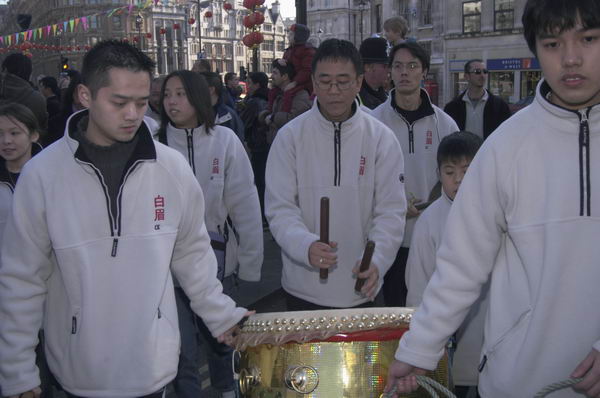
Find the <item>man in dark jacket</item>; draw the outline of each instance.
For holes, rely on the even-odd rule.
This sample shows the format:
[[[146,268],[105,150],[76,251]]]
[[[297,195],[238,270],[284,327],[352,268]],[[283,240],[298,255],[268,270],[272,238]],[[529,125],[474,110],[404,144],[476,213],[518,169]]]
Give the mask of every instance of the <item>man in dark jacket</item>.
[[[225,100],[224,100],[226,93],[223,83],[218,73],[214,72],[202,72],[201,74],[206,78],[209,88],[211,96],[211,101],[215,115],[215,124],[231,128],[243,143],[245,141],[244,134],[244,125],[237,113],[236,110],[226,104]]]
[[[251,152],[251,163],[255,178],[255,183],[257,188],[263,216],[263,222],[265,222],[264,213],[265,171],[269,147],[267,140],[267,135],[268,127],[258,122],[258,116],[262,111],[266,109],[268,101],[268,76],[263,72],[253,72],[249,74],[248,85],[248,94],[241,105],[243,105],[240,116],[245,126],[245,136],[246,142]]]
[[[482,60],[474,59],[467,62],[464,67],[465,77],[468,83],[467,89],[446,105],[444,111],[454,119],[461,130],[466,130],[474,133],[485,139],[503,122],[512,115],[506,102],[499,97],[492,94],[485,88],[488,72]]]
[[[361,89],[359,93],[359,97],[361,104],[372,110],[387,100],[387,94],[384,88],[389,72],[387,52],[387,41],[382,38],[374,38],[368,38],[361,43],[359,52],[363,60],[364,68],[364,77]]]
[[[26,56],[20,53],[14,53],[7,56],[2,63],[0,78],[0,103],[16,102],[27,106],[35,115],[43,131],[46,132],[48,121],[48,116],[46,108],[46,100],[42,94],[32,88],[29,81],[32,71],[32,64],[30,59]]]

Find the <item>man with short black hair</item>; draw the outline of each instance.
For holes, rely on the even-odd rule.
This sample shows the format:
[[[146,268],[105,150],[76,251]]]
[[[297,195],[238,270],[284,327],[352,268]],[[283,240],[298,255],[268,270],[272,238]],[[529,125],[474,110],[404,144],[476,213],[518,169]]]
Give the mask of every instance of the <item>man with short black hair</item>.
[[[373,111],[373,116],[381,121],[393,131],[401,146],[404,157],[406,188],[408,203],[406,226],[402,245],[391,268],[385,276],[383,291],[386,306],[403,307],[406,299],[405,270],[414,225],[421,211],[417,206],[421,202],[426,203],[433,188],[439,180],[435,155],[442,137],[459,130],[453,120],[439,108],[432,103],[426,91],[420,86],[430,67],[430,56],[418,43],[406,41],[394,47],[390,55],[391,76],[395,86],[387,100]]]
[[[49,368],[69,397],[163,397],[166,385],[176,376],[180,342],[171,270],[179,280],[195,311],[219,340],[230,341],[233,328],[247,313],[222,292],[222,287],[216,276],[217,264],[204,223],[204,201],[201,190],[188,164],[179,153],[153,140],[143,119],[147,104],[154,62],[136,48],[123,42],[110,40],[98,43],[85,55],[78,95],[86,109],[70,117],[64,137],[32,159],[23,170],[14,194],[13,213],[6,226],[0,271],[0,381],[4,396],[40,395],[38,370],[34,364],[38,330],[44,324],[46,351]]]
[[[454,119],[460,129],[470,131],[484,139],[488,137],[499,125],[511,116],[511,113],[507,103],[501,98],[494,95],[485,88],[487,79],[488,71],[483,61],[479,59],[472,59],[465,63],[464,70],[465,78],[468,84],[467,89],[461,93],[444,107],[444,111]]]
[[[422,303],[412,317],[409,331],[403,335],[390,370],[386,389],[397,387],[394,397],[417,390],[416,376],[436,367],[448,340],[466,317],[488,280],[491,284],[479,373],[479,391],[482,397],[505,398],[541,397],[560,388],[552,397],[600,397],[600,296],[599,281],[600,191],[600,51],[600,3],[596,0],[528,0],[524,7],[522,23],[526,43],[539,61],[544,77],[538,85],[533,103],[507,120],[488,139],[471,163],[452,206],[436,258],[436,269],[424,291]]]
[[[281,128],[272,145],[267,164],[266,214],[273,236],[282,249],[283,268],[282,285],[285,291],[288,311],[369,306],[381,287],[383,276],[391,264],[402,239],[406,206],[404,191],[403,158],[399,143],[387,127],[364,111],[355,100],[362,84],[363,67],[359,52],[351,42],[329,38],[321,44],[314,57],[312,66],[314,89],[317,98],[312,108]],[[321,197],[329,197],[330,242],[319,242],[319,210]],[[368,239],[376,243],[375,251],[367,270],[359,273],[358,266]],[[357,277],[366,280],[360,292],[354,290]],[[328,279],[320,279],[321,269],[328,269]]]
[[[376,37],[378,38],[368,38],[362,42],[359,50],[364,64],[364,77],[361,89],[359,93],[360,103],[370,109],[374,109],[387,100],[387,95],[384,86],[388,78],[389,72],[387,52],[387,43],[385,39]]]
[[[32,62],[28,57],[21,53],[12,53],[5,58],[1,65],[0,82],[0,104],[15,102],[26,106],[35,114],[41,128],[46,132],[48,121],[48,116],[45,97],[39,92],[33,89],[29,81],[32,71]]]
[[[240,96],[241,92],[239,79],[236,73],[232,72],[227,72],[224,77],[225,86],[230,96],[234,103],[240,102]]]

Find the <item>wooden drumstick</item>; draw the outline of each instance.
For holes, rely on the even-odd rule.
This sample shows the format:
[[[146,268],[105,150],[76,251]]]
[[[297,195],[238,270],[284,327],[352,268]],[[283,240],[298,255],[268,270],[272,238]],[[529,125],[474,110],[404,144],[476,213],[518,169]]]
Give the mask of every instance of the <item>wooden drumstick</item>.
[[[359,269],[359,274],[368,270],[371,262],[375,247],[375,242],[369,240],[366,245],[361,263]],[[360,292],[366,280],[362,278],[357,278],[355,286],[355,291]]]
[[[329,197],[322,197],[320,203],[320,242],[330,245],[329,238]],[[328,280],[328,269],[320,269],[320,279]]]

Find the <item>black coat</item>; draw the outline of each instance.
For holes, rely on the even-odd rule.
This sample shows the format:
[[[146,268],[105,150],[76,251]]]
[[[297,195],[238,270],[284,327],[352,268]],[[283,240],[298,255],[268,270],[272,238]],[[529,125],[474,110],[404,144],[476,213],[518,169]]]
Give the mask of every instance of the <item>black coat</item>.
[[[483,127],[484,139],[488,137],[499,125],[511,116],[511,113],[507,103],[499,97],[494,95],[488,91],[489,96],[484,108],[483,123]],[[463,98],[466,94],[466,90],[456,97],[444,107],[444,111],[454,119],[460,130],[464,130],[466,125],[466,105]]]

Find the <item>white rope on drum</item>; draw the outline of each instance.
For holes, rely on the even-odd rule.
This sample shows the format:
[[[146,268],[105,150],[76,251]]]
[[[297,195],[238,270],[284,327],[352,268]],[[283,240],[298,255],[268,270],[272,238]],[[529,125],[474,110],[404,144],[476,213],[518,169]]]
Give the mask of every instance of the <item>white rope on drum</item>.
[[[439,398],[438,392],[443,394],[442,396],[449,398],[457,398],[451,391],[441,384],[434,380],[426,376],[416,375],[416,380],[418,385],[424,389],[430,394],[431,398]],[[394,386],[391,391],[388,392],[381,395],[381,398],[391,398],[396,391],[396,386]]]
[[[542,398],[553,392],[569,387],[582,381],[584,378],[569,378],[569,379],[551,384],[545,387],[536,394],[533,398]]]

